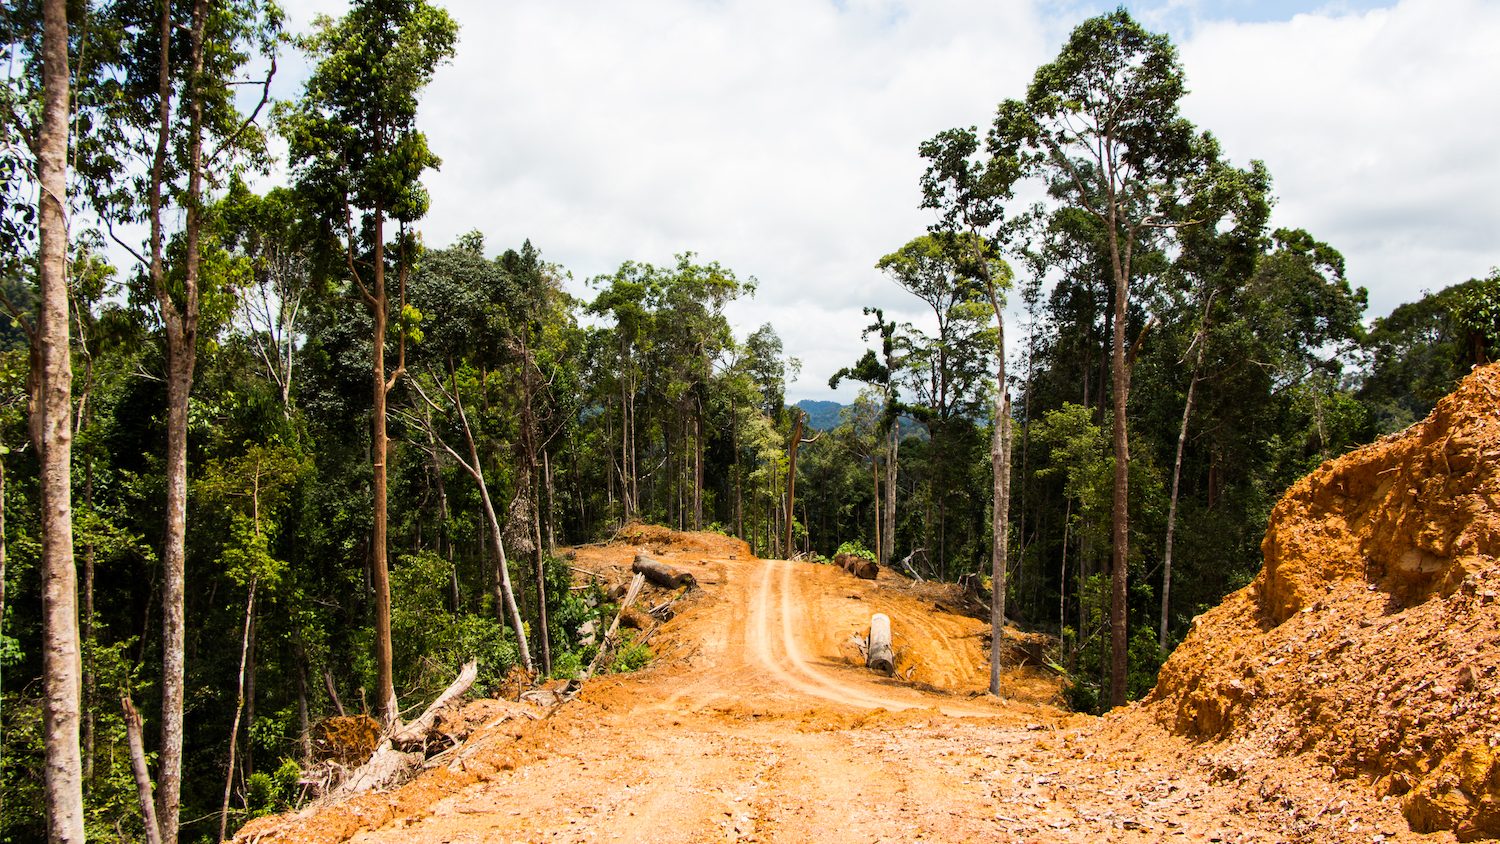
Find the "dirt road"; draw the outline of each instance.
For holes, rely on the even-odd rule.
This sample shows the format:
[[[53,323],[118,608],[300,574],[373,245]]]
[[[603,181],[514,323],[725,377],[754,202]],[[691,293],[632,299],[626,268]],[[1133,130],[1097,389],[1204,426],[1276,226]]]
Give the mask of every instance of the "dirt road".
[[[1138,720],[1071,717],[1055,706],[1056,684],[1028,668],[1008,672],[1004,700],[985,695],[987,625],[934,604],[932,596],[897,579],[863,582],[831,566],[755,559],[705,541],[653,549],[670,563],[693,569],[704,590],[663,632],[656,665],[640,673],[598,680],[551,717],[495,738],[469,759],[479,773],[464,779],[418,780],[384,806],[361,809],[360,821],[324,835],[314,818],[296,827],[302,835],[265,840],[342,840],[396,844],[532,841],[992,841],[1414,841],[1395,809],[1366,799],[1364,792],[1282,764],[1205,755]],[[891,615],[898,653],[897,677],[885,678],[862,669],[851,636],[865,629],[872,611]],[[580,548],[579,566],[621,571],[635,547]]]

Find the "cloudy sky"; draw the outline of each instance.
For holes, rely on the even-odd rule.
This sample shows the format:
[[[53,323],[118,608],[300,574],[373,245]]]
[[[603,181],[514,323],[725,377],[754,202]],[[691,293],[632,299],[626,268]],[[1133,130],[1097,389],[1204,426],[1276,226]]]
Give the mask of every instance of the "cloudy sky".
[[[427,179],[434,203],[422,227],[429,245],[446,245],[464,231],[479,229],[493,252],[530,238],[547,258],[571,270],[580,295],[588,278],[610,272],[626,259],[665,263],[688,249],[759,280],[759,293],[729,311],[740,336],[771,321],[803,366],[791,398],[828,398],[827,376],[861,354],[862,306],[879,305],[905,319],[920,320],[917,303],[874,269],[874,261],[924,230],[933,218],[919,208],[920,142],[946,127],[988,124],[1000,99],[1022,96],[1035,68],[1054,57],[1074,24],[1117,3],[1088,0],[592,0],[446,0],[462,31],[456,57],[425,92],[419,123],[445,164]],[[1198,125],[1215,133],[1237,165],[1264,159],[1275,179],[1274,225],[1305,228],[1345,253],[1352,281],[1370,290],[1370,316],[1500,265],[1500,4],[1491,0],[1151,0],[1128,4],[1136,17],[1178,44],[1191,91],[1183,110]],[[315,12],[341,13],[339,0],[289,2],[290,27],[303,31]],[[305,68],[283,62],[282,95],[295,95]]]

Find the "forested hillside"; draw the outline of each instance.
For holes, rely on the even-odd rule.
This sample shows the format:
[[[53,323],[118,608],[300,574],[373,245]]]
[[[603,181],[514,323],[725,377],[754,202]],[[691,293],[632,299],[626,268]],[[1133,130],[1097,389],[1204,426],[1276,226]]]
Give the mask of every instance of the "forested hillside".
[[[444,245],[425,240],[425,175],[441,161],[415,120],[425,85],[452,54],[463,23],[425,0],[359,3],[307,33],[286,33],[274,4],[34,1],[0,11],[11,74],[0,113],[0,291],[8,317],[0,343],[0,841],[121,840],[206,841],[297,800],[316,725],[329,715],[368,713],[388,726],[432,698],[467,660],[479,661],[478,691],[497,693],[576,674],[597,655],[589,630],[614,613],[609,599],[574,587],[561,547],[607,539],[632,520],[741,537],[762,558],[824,558],[854,550],[919,578],[970,582],[1004,619],[1052,636],[1077,709],[1094,712],[1144,695],[1194,617],[1252,579],[1271,507],[1292,483],[1325,460],[1418,420],[1474,366],[1500,356],[1500,277],[1430,280],[1434,291],[1382,317],[1319,232],[1270,226],[1273,177],[1260,162],[1228,162],[1211,132],[1180,115],[1185,73],[1170,42],[1119,12],[1081,24],[1060,54],[974,128],[911,127],[925,176],[912,192],[935,222],[868,263],[928,313],[919,327],[870,306],[863,358],[831,362],[860,395],[826,423],[786,400],[791,360],[775,325],[733,325],[726,311],[758,282],[685,244],[674,263],[619,257],[619,269],[575,287],[541,242],[493,243],[478,229]],[[267,68],[294,50],[311,68],[295,98],[273,103]]]

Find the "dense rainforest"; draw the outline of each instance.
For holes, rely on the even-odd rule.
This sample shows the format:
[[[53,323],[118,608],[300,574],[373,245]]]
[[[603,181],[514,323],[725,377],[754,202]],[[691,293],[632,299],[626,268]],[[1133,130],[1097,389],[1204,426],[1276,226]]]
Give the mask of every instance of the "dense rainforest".
[[[11,74],[2,92],[0,176],[0,525],[0,840],[207,840],[296,800],[316,724],[327,715],[366,712],[389,724],[428,700],[473,658],[485,692],[576,674],[595,654],[581,628],[611,611],[605,596],[575,589],[559,547],[607,538],[632,519],[741,536],[763,557],[865,554],[914,577],[971,582],[1005,620],[1054,635],[1076,708],[1094,710],[1142,695],[1191,619],[1253,576],[1269,509],[1291,482],[1328,458],[1420,419],[1469,367],[1500,355],[1500,275],[1453,283],[1373,320],[1336,247],[1299,228],[1270,228],[1271,173],[1227,163],[1213,136],[1180,116],[1184,76],[1171,44],[1119,12],[1084,23],[1020,99],[1004,100],[986,129],[914,127],[927,172],[917,190],[935,223],[870,263],[928,312],[920,327],[868,308],[867,352],[832,378],[861,390],[835,421],[814,427],[785,394],[797,368],[773,326],[733,326],[725,310],[757,282],[691,251],[662,266],[629,260],[576,293],[540,243],[491,244],[476,230],[443,247],[423,241],[424,173],[440,162],[415,123],[421,90],[454,49],[459,24],[425,0],[364,0],[305,34],[286,33],[274,4],[31,1],[0,11]],[[297,99],[271,103],[269,70],[286,49],[300,50],[312,68]],[[286,173],[286,186],[252,190],[267,171]]]

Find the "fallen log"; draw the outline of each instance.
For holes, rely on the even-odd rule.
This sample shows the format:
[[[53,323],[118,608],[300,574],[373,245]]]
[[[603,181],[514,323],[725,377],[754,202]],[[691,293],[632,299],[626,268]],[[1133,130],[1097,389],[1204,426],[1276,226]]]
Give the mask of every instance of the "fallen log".
[[[868,668],[890,675],[894,670],[894,661],[890,621],[887,615],[877,613],[872,616],[871,620],[868,640],[866,664]]]
[[[632,605],[638,597],[646,577],[644,573],[637,572],[628,589],[619,610],[600,642],[599,650],[581,678],[585,680],[592,677],[609,648],[620,623],[624,611]]]
[[[845,553],[837,555],[834,559],[834,564],[860,579],[875,580],[878,575],[879,565],[873,561],[858,555]]]
[[[684,586],[691,588],[697,587],[696,580],[691,573],[671,567],[642,553],[636,555],[631,572],[644,575],[650,582],[660,587],[673,589]]]
[[[433,726],[439,711],[449,703],[464,694],[477,679],[477,661],[471,660],[463,666],[457,679],[424,710],[422,714],[393,733],[389,739],[397,747],[403,748],[424,743]]]
[[[432,730],[438,714],[444,707],[467,691],[477,677],[477,662],[471,661],[462,668],[458,678],[415,719],[397,730],[380,743],[368,761],[352,772],[337,790],[340,795],[388,788],[399,784],[416,772],[427,758],[422,748]],[[419,749],[408,751],[412,746]]]

